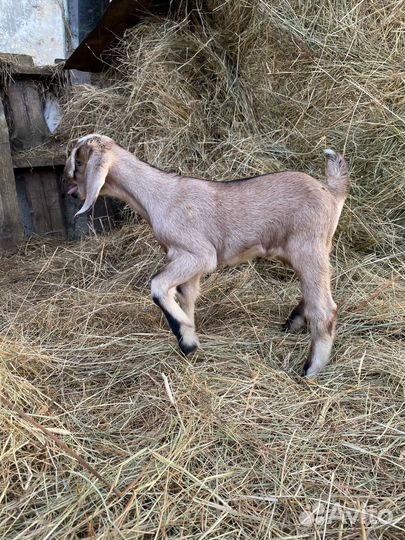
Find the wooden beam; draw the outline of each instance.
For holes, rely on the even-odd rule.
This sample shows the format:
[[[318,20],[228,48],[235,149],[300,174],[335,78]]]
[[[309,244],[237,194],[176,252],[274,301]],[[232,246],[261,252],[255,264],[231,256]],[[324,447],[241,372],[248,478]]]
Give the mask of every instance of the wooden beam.
[[[49,152],[41,154],[39,151],[37,155],[32,155],[28,156],[17,152],[12,154],[12,160],[14,169],[32,169],[40,167],[51,167],[64,166],[66,161],[66,155],[61,152],[56,152],[51,156]]]
[[[44,78],[46,79],[55,77],[56,70],[54,66],[36,66],[32,57],[27,54],[16,54],[0,52],[0,67],[7,71],[12,79],[28,77],[31,78]]]
[[[153,14],[164,14],[168,12],[171,4],[171,0],[112,0],[106,10],[103,16],[97,25],[79,45],[65,63],[64,68],[70,70],[74,69],[96,73],[103,71],[107,67],[101,56],[107,53],[114,45],[124,34],[126,29],[130,28],[139,22],[143,17]]]
[[[3,103],[0,98],[0,250],[13,250],[17,244],[23,240],[24,232],[18,204],[14,173],[9,140],[9,132],[4,111]]]

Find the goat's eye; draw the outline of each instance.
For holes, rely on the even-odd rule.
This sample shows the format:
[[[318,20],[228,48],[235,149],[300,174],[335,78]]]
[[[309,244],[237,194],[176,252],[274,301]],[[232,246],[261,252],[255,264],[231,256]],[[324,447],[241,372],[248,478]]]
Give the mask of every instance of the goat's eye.
[[[76,166],[80,167],[82,165],[82,161],[78,160],[75,161]]]

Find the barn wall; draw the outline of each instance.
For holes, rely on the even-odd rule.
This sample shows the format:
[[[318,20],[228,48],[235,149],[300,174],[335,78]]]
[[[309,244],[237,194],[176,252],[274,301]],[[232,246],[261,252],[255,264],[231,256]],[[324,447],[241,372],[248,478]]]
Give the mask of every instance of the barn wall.
[[[32,236],[76,239],[92,230],[100,233],[110,230],[119,214],[109,201],[98,200],[90,215],[73,218],[81,205],[80,201],[67,196],[62,183],[62,173],[65,160],[65,147],[51,137],[59,122],[59,107],[58,100],[63,86],[76,83],[77,75],[72,72],[65,72],[65,76],[51,68],[56,58],[65,58],[67,54],[64,13],[67,5],[72,9],[77,8],[76,16],[72,20],[72,28],[85,32],[87,22],[93,26],[103,12],[108,0],[0,0],[0,71],[3,77],[0,83],[0,254],[14,250],[24,239]],[[11,77],[3,76],[10,71]]]
[[[65,4],[63,0],[0,0],[0,52],[6,53],[25,54],[32,56],[37,65],[53,64],[55,58],[66,58],[66,42],[63,13]]]

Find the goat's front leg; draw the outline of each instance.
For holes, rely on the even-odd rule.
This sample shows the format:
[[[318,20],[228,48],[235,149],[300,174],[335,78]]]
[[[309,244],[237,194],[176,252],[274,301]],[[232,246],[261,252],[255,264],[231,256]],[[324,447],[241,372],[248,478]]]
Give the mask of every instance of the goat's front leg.
[[[177,254],[165,268],[153,278],[151,285],[151,289],[153,301],[160,307],[164,314],[171,329],[178,341],[181,351],[185,354],[189,354],[195,350],[199,344],[195,331],[194,323],[190,306],[188,314],[176,303],[174,296],[176,288],[192,280],[197,274],[201,274],[210,270],[209,266],[204,259],[188,254]]]
[[[180,306],[189,318],[194,324],[194,319],[195,303],[200,291],[200,282],[201,276],[202,275],[198,274],[186,282],[182,284],[177,286],[176,293]]]

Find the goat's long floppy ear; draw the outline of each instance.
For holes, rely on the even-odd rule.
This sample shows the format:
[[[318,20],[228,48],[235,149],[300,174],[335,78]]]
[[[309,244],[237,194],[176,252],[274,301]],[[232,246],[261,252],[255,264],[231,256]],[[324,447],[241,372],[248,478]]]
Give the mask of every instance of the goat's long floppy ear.
[[[101,155],[93,149],[90,149],[86,167],[86,173],[85,177],[86,187],[86,198],[82,207],[75,215],[75,217],[84,213],[93,206],[105,182],[106,177],[108,173],[109,165],[108,159]]]

